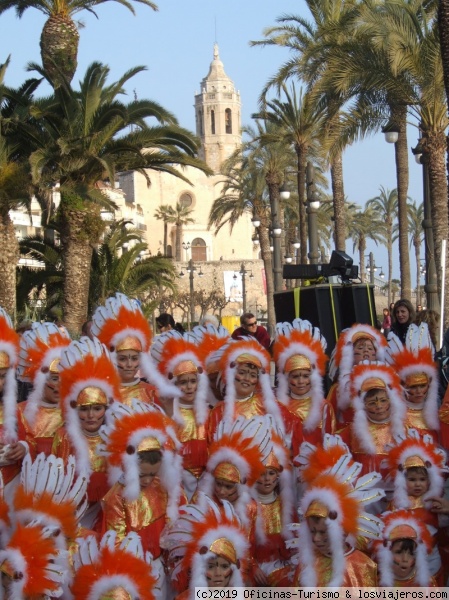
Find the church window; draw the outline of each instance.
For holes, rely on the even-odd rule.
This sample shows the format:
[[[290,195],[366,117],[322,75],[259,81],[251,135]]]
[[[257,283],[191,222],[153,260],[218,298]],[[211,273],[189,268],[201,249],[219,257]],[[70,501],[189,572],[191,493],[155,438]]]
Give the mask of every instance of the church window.
[[[232,112],[229,108],[225,110],[225,128],[226,134],[232,134]]]
[[[203,112],[200,108],[198,115],[199,115],[199,127],[200,135],[202,136],[204,132],[203,131]]]
[[[193,261],[203,262],[207,260],[207,251],[206,242],[201,238],[196,238],[192,241],[191,248],[191,256]]]
[[[213,110],[211,110],[211,134],[215,134],[215,111]]]
[[[188,208],[192,207],[193,201],[193,197],[188,193],[183,193],[180,197],[179,201],[182,207],[184,208]]]

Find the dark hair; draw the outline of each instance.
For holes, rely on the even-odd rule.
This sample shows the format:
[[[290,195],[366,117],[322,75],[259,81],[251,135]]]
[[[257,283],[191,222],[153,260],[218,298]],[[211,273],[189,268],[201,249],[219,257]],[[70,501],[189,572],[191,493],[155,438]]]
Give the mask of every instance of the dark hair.
[[[394,320],[396,321],[396,311],[399,307],[403,306],[408,310],[409,314],[409,318],[407,324],[410,324],[414,322],[416,317],[415,309],[414,308],[410,301],[406,299],[400,299],[394,304],[393,315],[392,315]]]
[[[391,550],[393,550],[393,548],[396,544],[400,543],[400,546],[396,550],[400,552],[404,551],[408,551],[412,556],[414,556],[416,549],[417,545],[416,543],[413,539],[407,538],[400,538],[395,540],[394,540],[391,545]]]
[[[161,451],[157,450],[145,450],[138,453],[138,458],[141,463],[148,463],[152,465],[156,464],[162,460],[162,455]]]
[[[418,312],[416,316],[415,323],[418,325],[423,322],[427,323],[430,336],[435,348],[437,348],[437,338],[439,331],[440,318],[440,314],[436,311],[432,309],[425,309]]]
[[[156,318],[156,322],[159,327],[165,327],[169,326],[180,333],[186,332],[180,323],[176,323],[172,315],[168,313],[162,313]]]
[[[410,467],[406,469],[406,475],[410,473],[411,474],[424,475],[428,478],[428,472],[426,467],[420,466],[416,466],[414,467]]]
[[[255,315],[254,314],[250,312],[245,312],[247,313],[242,314],[240,318],[240,321],[241,325],[245,325],[247,320],[255,317]]]

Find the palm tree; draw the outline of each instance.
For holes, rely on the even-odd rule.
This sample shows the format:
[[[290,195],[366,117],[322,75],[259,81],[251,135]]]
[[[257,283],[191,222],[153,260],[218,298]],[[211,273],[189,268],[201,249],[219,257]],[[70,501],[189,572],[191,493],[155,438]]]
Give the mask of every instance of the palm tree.
[[[196,222],[190,215],[194,210],[177,202],[176,207],[171,209],[173,213],[167,215],[167,222],[176,224],[175,255],[175,261],[182,261],[182,251],[183,229],[184,225]]]
[[[414,247],[415,255],[416,274],[417,282],[416,288],[417,290],[417,298],[416,303],[417,305],[422,304],[421,299],[421,287],[420,283],[421,277],[421,264],[420,257],[423,238],[423,229],[424,209],[422,203],[417,206],[415,201],[411,201],[408,206],[409,210],[408,217],[409,217],[410,245]]]
[[[380,238],[387,249],[388,259],[388,303],[391,304],[391,296],[392,264],[393,243],[397,236],[394,235],[394,228],[398,210],[398,199],[397,188],[391,191],[381,186],[379,195],[369,200],[366,204],[366,208],[372,208],[377,216],[380,223]]]
[[[64,253],[65,282],[63,308],[64,320],[69,329],[77,331],[86,319],[88,302],[88,277],[93,249],[100,239],[105,227],[100,215],[100,206],[111,207],[111,203],[103,190],[98,187],[98,182],[107,178],[113,183],[116,170],[138,170],[150,181],[147,169],[170,173],[190,183],[175,167],[180,164],[196,167],[210,174],[210,169],[197,157],[197,140],[189,132],[179,127],[173,115],[154,102],[137,99],[126,105],[118,99],[125,82],[143,69],[138,67],[128,72],[116,83],[106,85],[109,67],[94,62],[87,70],[79,92],[64,84],[55,89],[53,96],[36,103],[32,109],[32,116],[40,128],[36,131],[32,124],[24,124],[28,134],[33,135],[37,149],[30,156],[33,179],[42,188],[51,188],[59,181],[61,198],[58,216]],[[144,122],[146,118],[155,118],[159,124],[151,127]]]
[[[164,256],[167,257],[168,232],[168,227],[169,219],[174,216],[175,212],[173,208],[169,205],[161,205],[155,210],[154,217],[158,220],[162,220],[164,224],[164,236],[163,240]]]
[[[0,15],[8,9],[15,8],[18,18],[22,17],[27,8],[35,8],[48,17],[41,34],[40,42],[42,65],[47,72],[52,83],[56,87],[63,82],[70,83],[76,71],[79,39],[78,24],[73,20],[73,16],[83,10],[87,10],[97,16],[93,9],[106,1],[104,0],[35,0],[31,2],[20,0],[0,0]],[[133,5],[127,0],[114,0],[127,8],[135,15]],[[150,7],[157,11],[157,6],[149,0],[134,0]]]
[[[377,219],[373,208],[367,206],[362,210],[358,207],[348,210],[349,214],[348,223],[348,232],[353,241],[353,251],[358,250],[359,255],[360,273],[360,279],[364,282],[364,263],[367,240],[371,238],[376,244],[382,239],[380,234],[382,223]]]
[[[307,227],[305,211],[306,176],[306,164],[308,159],[318,154],[317,143],[324,124],[324,111],[317,103],[313,102],[308,94],[304,94],[301,88],[298,96],[294,83],[292,84],[290,93],[285,85],[282,85],[282,91],[285,96],[285,102],[278,98],[266,102],[261,113],[252,116],[256,118],[263,118],[277,125],[280,137],[282,136],[284,143],[291,144],[295,151],[297,157],[296,172],[298,199],[298,213],[300,248],[300,263],[307,263]]]

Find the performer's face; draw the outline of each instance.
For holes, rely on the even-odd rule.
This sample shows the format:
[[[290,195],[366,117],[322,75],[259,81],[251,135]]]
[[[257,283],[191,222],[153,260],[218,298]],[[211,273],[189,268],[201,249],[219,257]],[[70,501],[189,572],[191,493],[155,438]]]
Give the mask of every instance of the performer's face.
[[[222,479],[214,479],[214,492],[219,500],[226,500],[232,503],[236,501],[238,497],[238,484]]]
[[[428,474],[422,469],[417,470],[408,468],[406,472],[406,487],[407,495],[414,497],[419,497],[425,494],[429,490],[430,484]]]
[[[390,401],[387,392],[383,389],[375,389],[367,392],[364,402],[365,411],[372,422],[385,422],[390,416]]]
[[[415,555],[408,549],[404,549],[402,540],[398,540],[393,543],[391,547],[392,559],[393,559],[392,568],[395,578],[404,579],[411,575],[415,566]]]
[[[353,360],[354,366],[365,360],[370,361],[376,361],[376,351],[373,343],[371,339],[365,338],[361,338],[356,341],[353,346]]]
[[[116,357],[116,361],[119,374],[121,381],[125,383],[129,383],[133,381],[136,377],[140,364],[140,353],[134,350],[125,350],[117,352]]]
[[[410,403],[415,404],[422,404],[426,400],[429,387],[429,383],[424,384],[413,385],[406,387],[407,395],[407,399]]]
[[[1,368],[0,371],[0,397],[3,393],[4,385],[5,385],[6,377],[8,369],[4,368]]]
[[[330,543],[328,535],[327,527],[325,518],[319,517],[308,517],[307,522],[312,540],[313,545],[315,549],[319,552],[324,555],[331,555],[330,547]]]
[[[310,378],[311,374],[310,370],[306,369],[295,369],[288,374],[288,380],[290,391],[295,394],[299,396],[303,396],[309,393],[311,388],[311,382]]]
[[[215,555],[216,556],[208,560],[206,572],[206,576],[208,587],[227,587],[229,583],[232,574],[231,563],[221,556]]]
[[[263,495],[267,495],[271,494],[278,484],[278,479],[279,477],[277,469],[269,468],[264,471],[262,476],[257,480],[256,485],[256,489],[258,493]]]
[[[58,404],[60,396],[59,395],[59,375],[56,373],[49,373],[44,389],[44,402],[51,404]]]
[[[139,482],[141,490],[148,488],[152,483],[158,474],[161,467],[161,461],[154,464],[151,464],[147,462],[143,462],[139,461]]]
[[[104,422],[106,409],[105,405],[95,404],[90,405],[86,405],[78,407],[78,413],[81,425],[82,430],[88,433],[96,433]]]
[[[181,402],[189,404],[193,404],[198,385],[198,375],[194,373],[186,373],[181,375],[176,378],[176,386],[179,388],[183,395],[180,399]]]
[[[249,363],[242,363],[237,365],[235,373],[235,384],[236,398],[241,399],[250,396],[254,393],[258,380],[259,371],[257,367]]]

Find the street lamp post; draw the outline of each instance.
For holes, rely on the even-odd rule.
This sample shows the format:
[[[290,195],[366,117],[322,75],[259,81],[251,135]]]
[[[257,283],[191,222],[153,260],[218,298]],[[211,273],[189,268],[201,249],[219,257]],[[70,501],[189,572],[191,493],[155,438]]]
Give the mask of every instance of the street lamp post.
[[[426,308],[440,312],[440,305],[438,295],[437,274],[436,269],[434,249],[433,227],[431,216],[429,177],[428,166],[428,156],[423,151],[423,147],[420,140],[417,146],[412,149],[416,162],[422,165],[423,171],[423,198],[424,218],[422,225],[424,230],[425,250],[425,284],[424,288],[426,295]]]
[[[319,260],[318,227],[317,220],[317,214],[320,204],[318,191],[317,193],[314,178],[314,168],[311,162],[307,162],[306,173],[307,199],[307,207],[306,212],[308,216],[309,249],[308,255],[310,264],[318,264]]]
[[[189,274],[189,293],[190,315],[190,325],[192,325],[195,320],[195,312],[194,289],[194,273],[198,269],[194,266],[192,258],[188,263],[186,270]],[[202,271],[201,266],[197,276],[201,277],[205,274]],[[184,275],[183,270],[178,276],[183,277]]]
[[[369,270],[370,276],[370,282],[373,286],[375,283],[375,271],[379,268],[375,265],[373,252],[371,252],[364,258],[368,258],[368,263],[366,266],[367,270]]]

